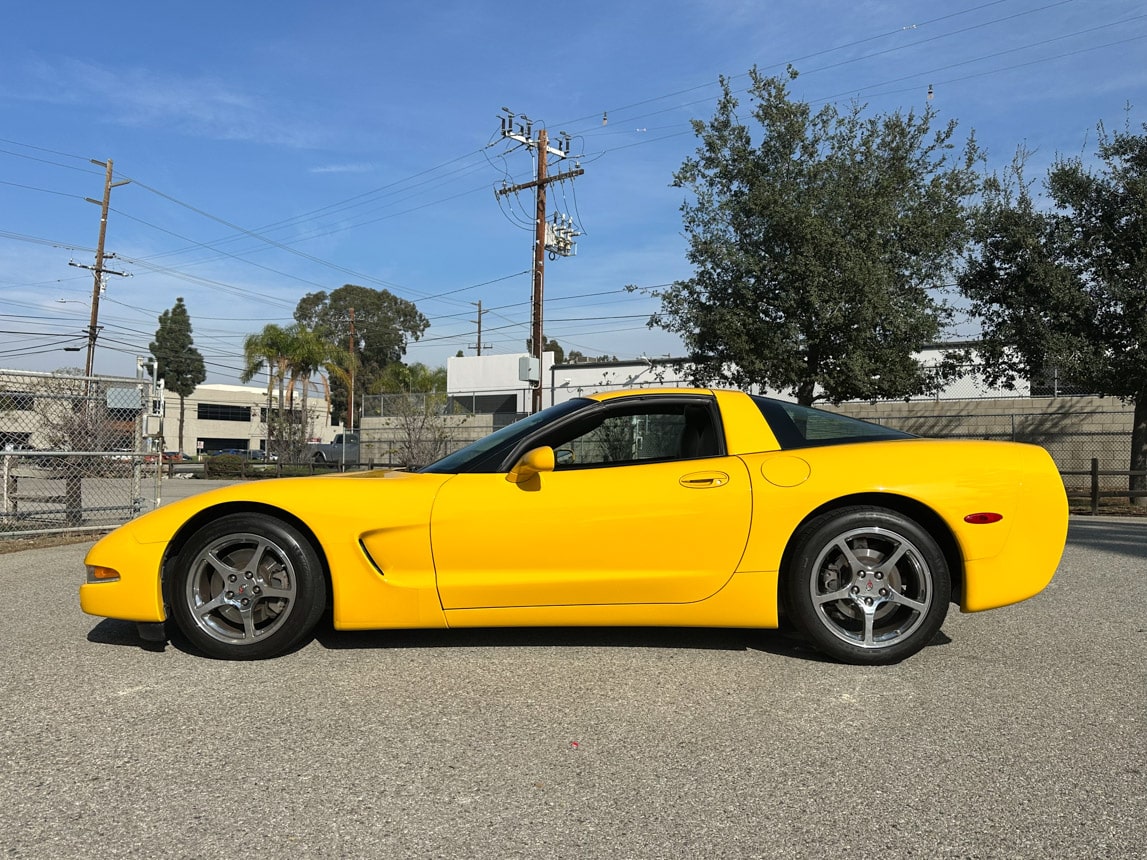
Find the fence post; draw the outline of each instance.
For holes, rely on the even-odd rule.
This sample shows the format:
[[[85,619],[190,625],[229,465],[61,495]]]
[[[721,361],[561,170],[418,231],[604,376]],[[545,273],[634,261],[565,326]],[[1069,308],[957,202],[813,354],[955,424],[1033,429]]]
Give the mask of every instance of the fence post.
[[[13,456],[3,456],[2,485],[3,503],[0,507],[0,512],[7,515],[15,512],[15,500],[18,490],[18,478],[12,467]]]
[[[68,474],[65,478],[65,515],[66,523],[71,526],[80,525],[83,519],[82,478],[80,474]]]
[[[1091,511],[1092,515],[1097,515],[1099,504],[1099,462],[1098,458],[1092,458],[1091,463]]]

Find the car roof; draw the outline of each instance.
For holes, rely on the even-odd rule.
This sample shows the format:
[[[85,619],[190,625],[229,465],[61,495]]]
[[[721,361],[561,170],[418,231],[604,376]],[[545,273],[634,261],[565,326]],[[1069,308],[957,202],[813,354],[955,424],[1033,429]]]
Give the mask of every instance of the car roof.
[[[668,395],[675,395],[712,396],[713,390],[704,388],[665,387],[658,388],[639,388],[600,392],[584,395],[588,399],[602,402],[621,397],[655,395],[663,396]]]

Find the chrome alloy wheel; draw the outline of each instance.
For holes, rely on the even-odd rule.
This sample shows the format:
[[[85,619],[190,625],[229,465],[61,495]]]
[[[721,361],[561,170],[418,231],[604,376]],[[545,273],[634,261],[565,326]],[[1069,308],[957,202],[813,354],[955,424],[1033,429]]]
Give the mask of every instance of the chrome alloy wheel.
[[[843,532],[827,542],[816,557],[809,580],[810,597],[820,624],[835,637],[853,646],[868,649],[887,648],[911,637],[924,622],[935,598],[932,570],[924,554],[910,539],[895,531],[880,527],[862,527]]]
[[[287,622],[298,600],[298,578],[289,552],[263,535],[241,532],[221,536],[200,549],[191,561],[185,583],[186,606],[196,626],[211,639],[230,645],[249,645],[273,634]]]

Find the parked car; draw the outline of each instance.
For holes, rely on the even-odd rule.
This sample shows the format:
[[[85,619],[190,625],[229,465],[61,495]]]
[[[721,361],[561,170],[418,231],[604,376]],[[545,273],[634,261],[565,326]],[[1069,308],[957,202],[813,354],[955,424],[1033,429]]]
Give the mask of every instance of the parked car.
[[[379,471],[244,483],[165,505],[106,536],[90,550],[79,602],[89,614],[136,621],[147,637],[161,636],[169,619],[200,651],[215,657],[249,659],[276,656],[308,639],[323,613],[329,592],[335,629],[435,627],[645,625],[775,628],[784,620],[824,654],[847,663],[878,664],[904,660],[934,639],[952,602],[969,613],[1026,600],[1049,584],[1064,548],[1068,520],[1065,488],[1048,453],[1035,445],[975,440],[929,440],[826,412],[736,391],[669,389],[607,393],[569,400],[516,422],[415,473]]]

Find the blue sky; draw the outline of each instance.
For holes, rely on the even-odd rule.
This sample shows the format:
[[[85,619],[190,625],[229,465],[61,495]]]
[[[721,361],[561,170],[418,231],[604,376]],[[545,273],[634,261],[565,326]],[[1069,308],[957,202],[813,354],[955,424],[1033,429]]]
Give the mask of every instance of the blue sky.
[[[623,291],[627,283],[649,288],[689,276],[673,172],[697,146],[688,121],[711,116],[721,74],[743,87],[750,66],[778,73],[791,61],[801,73],[791,92],[815,105],[859,99],[874,112],[925,108],[930,84],[941,120],[958,120],[961,139],[974,130],[992,168],[1004,168],[1021,142],[1034,151],[1031,170],[1039,176],[1057,154],[1092,156],[1099,120],[1110,128],[1147,122],[1147,9],[1140,0],[957,0],[946,3],[864,0],[589,2],[569,6],[514,2],[327,2],[74,3],[9,3],[0,43],[0,367],[43,370],[83,364],[83,354],[61,351],[84,342],[92,285],[91,266],[98,230],[104,171],[89,160],[114,159],[116,181],[132,180],[112,192],[106,247],[127,277],[110,276],[101,306],[96,373],[134,373],[134,355],[145,353],[159,314],[183,295],[213,382],[238,382],[243,337],[270,322],[286,324],[302,294],[352,283],[385,288],[416,303],[432,324],[406,358],[435,365],[476,344],[476,302],[482,301],[485,352],[521,352],[529,329],[532,196],[496,199],[494,188],[532,177],[530,154],[498,139],[502,106],[572,136],[572,152],[585,175],[550,188],[550,210],[572,215],[582,231],[575,256],[546,263],[546,331],[568,350],[628,357],[682,353],[677,338],[644,326],[656,300]]]

